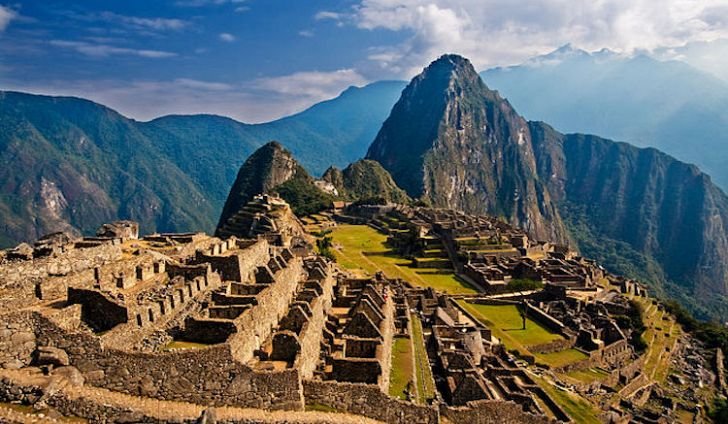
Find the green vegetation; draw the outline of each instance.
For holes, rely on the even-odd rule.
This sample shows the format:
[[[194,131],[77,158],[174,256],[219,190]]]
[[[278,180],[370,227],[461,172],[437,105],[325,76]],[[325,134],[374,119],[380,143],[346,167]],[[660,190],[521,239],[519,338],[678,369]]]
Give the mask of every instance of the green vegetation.
[[[728,423],[728,401],[724,398],[717,398],[713,404],[710,408],[708,412],[709,417],[717,423]]]
[[[609,376],[609,373],[599,368],[590,368],[588,369],[580,370],[568,372],[566,375],[569,377],[584,383],[590,383],[601,380]]]
[[[335,185],[342,195],[352,200],[357,199],[366,199],[367,202],[376,202],[366,204],[384,204],[388,202],[401,203],[407,203],[411,200],[404,191],[398,187],[390,175],[377,161],[363,159],[352,163],[344,169],[340,175],[334,171],[327,172],[330,182]]]
[[[563,337],[550,331],[538,323],[528,318],[526,320],[526,328],[524,331],[522,316],[517,305],[490,305],[472,304],[465,302],[460,302],[464,307],[471,312],[485,324],[489,326],[495,335],[501,339],[507,349],[515,349],[521,351],[527,351],[528,346],[543,344],[563,339]]]
[[[314,185],[313,181],[310,177],[304,178],[295,178],[295,177],[274,188],[284,200],[289,203],[294,213],[298,216],[312,215],[330,207],[334,197],[322,191]]]
[[[542,282],[529,279],[512,279],[507,283],[507,287],[509,291],[527,291],[539,289],[543,288],[543,284]]]
[[[407,393],[408,391],[412,396],[414,388],[412,384],[414,380],[413,357],[411,339],[400,337],[394,339],[392,347],[392,361],[390,377],[389,395],[405,400],[409,399]]]
[[[676,320],[682,327],[686,331],[690,333],[703,342],[710,348],[721,348],[724,352],[728,352],[728,328],[716,323],[700,321],[696,319],[683,307],[675,301],[669,301],[664,303],[667,310],[675,316]],[[728,359],[725,364],[728,365]]]
[[[567,349],[555,352],[542,354],[538,353],[534,355],[536,359],[537,363],[542,363],[554,368],[560,367],[577,362],[588,359],[588,355],[581,351],[571,348],[573,349]]]
[[[352,270],[357,270],[365,274],[373,275],[381,269],[389,278],[401,278],[415,285],[434,288],[441,291],[452,294],[468,294],[477,292],[473,287],[455,276],[452,270],[422,270],[413,268],[410,261],[394,253],[386,244],[386,236],[368,226],[360,225],[339,225],[331,233],[338,263],[345,268]]]
[[[598,418],[600,411],[585,399],[574,393],[565,391],[559,388],[552,382],[548,381],[544,378],[533,375],[531,377],[558,405],[562,407],[567,414],[571,417],[574,422],[582,424],[599,424],[600,420]]]
[[[414,347],[415,365],[415,370],[417,377],[417,401],[421,404],[426,404],[428,400],[435,398],[435,391],[434,382],[430,365],[424,342],[422,325],[416,314],[411,314],[410,318],[412,325],[412,342]]]
[[[316,245],[318,253],[319,254],[333,261],[336,261],[336,256],[333,250],[333,246],[332,237],[329,235],[324,235],[316,240]]]

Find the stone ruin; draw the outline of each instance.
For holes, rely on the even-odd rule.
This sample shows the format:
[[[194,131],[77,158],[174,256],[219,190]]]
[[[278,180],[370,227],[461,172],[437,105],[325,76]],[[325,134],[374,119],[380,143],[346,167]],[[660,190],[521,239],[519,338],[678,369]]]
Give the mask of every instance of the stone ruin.
[[[564,337],[562,341],[529,349],[544,353],[570,348],[581,350],[588,358],[577,366],[598,366],[610,373],[612,388],[636,386],[630,397],[629,416],[652,418],[649,406],[669,399],[668,394],[639,386],[642,360],[628,343],[630,335],[614,318],[628,313],[630,306],[623,295],[646,296],[643,285],[606,274],[595,264],[562,247],[534,241],[498,220],[447,211],[390,205],[365,211],[379,230],[388,233],[391,245],[408,251],[418,266],[449,266],[484,289],[479,295],[454,297],[377,274],[370,278],[353,277],[328,260],[311,253],[310,240],[288,206],[275,196],[257,196],[213,237],[200,233],[168,233],[139,236],[136,224],[126,221],[103,225],[94,237],[77,238],[60,232],[0,254],[0,422],[7,416],[1,402],[23,402],[44,413],[86,418],[91,422],[161,422],[300,423],[353,422],[425,423],[518,422],[550,423],[572,419],[535,381],[532,373],[491,334],[491,329],[462,307],[461,302],[488,302],[512,278],[528,278],[546,282],[545,290],[498,298],[497,302],[518,302],[530,318]],[[392,372],[393,344],[400,338],[416,343],[414,326],[419,327],[429,373],[434,394],[420,402],[409,391],[405,400],[388,395]],[[714,385],[716,378],[693,364],[687,377]],[[596,289],[595,284],[606,279],[613,290]],[[333,410],[339,415],[310,411]],[[682,346],[688,357],[693,348]]]

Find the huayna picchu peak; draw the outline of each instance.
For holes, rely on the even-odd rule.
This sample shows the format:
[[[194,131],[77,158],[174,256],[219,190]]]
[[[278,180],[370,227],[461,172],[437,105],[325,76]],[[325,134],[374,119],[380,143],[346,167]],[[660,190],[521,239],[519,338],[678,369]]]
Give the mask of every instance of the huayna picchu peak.
[[[367,158],[378,161],[410,196],[423,199],[437,207],[451,207],[474,213],[487,213],[502,217],[523,228],[538,239],[567,241],[568,237],[558,212],[543,184],[539,179],[528,122],[517,114],[507,101],[486,86],[468,60],[456,55],[444,55],[431,64],[406,87],[367,153]]]

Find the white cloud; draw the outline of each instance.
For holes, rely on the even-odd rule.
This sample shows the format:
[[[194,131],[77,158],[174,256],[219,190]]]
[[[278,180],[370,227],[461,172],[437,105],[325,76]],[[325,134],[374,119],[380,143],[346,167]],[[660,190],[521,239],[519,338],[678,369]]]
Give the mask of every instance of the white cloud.
[[[102,20],[113,22],[119,22],[125,25],[142,29],[146,29],[159,31],[174,30],[180,30],[188,26],[188,22],[179,19],[163,18],[157,17],[153,18],[130,16],[122,15],[111,12],[103,12],[99,15]]]
[[[240,121],[249,123],[266,122],[301,111],[316,102],[334,97],[351,84],[362,84],[366,81],[354,71],[346,69],[332,72],[306,72],[233,84],[225,82],[180,78],[169,80],[95,80],[91,81],[67,80],[48,81],[41,84],[27,82],[21,79],[11,80],[0,78],[3,89],[50,95],[66,95],[86,98],[108,106],[129,117],[140,120],[150,120],[167,114],[214,114],[231,117]]]
[[[682,46],[671,48],[658,49],[655,53],[658,58],[664,60],[678,60],[686,62],[695,67],[723,79],[724,81],[728,82],[728,38],[724,38],[708,42],[692,42]]]
[[[314,36],[315,35],[313,31],[309,30],[300,30],[298,34],[303,37],[305,37],[309,38]]]
[[[97,44],[79,41],[55,40],[51,40],[50,44],[57,47],[70,49],[87,56],[98,57],[106,57],[114,55],[128,55],[149,58],[167,58],[176,56],[176,53],[165,51],[142,49],[136,49],[114,46],[106,44]]]
[[[10,22],[10,21],[14,19],[17,15],[15,11],[7,7],[0,5],[0,32],[2,32],[6,29]]]
[[[220,91],[233,90],[234,88],[232,85],[224,83],[203,81],[192,79],[180,78],[173,81],[180,86],[188,88],[204,90],[209,91]]]
[[[238,4],[246,2],[248,0],[180,0],[175,2],[175,5],[183,7],[201,7],[213,5]]]
[[[234,42],[236,39],[237,38],[233,35],[229,33],[220,33],[219,36],[220,40],[224,41],[225,42]]]
[[[284,76],[260,78],[255,81],[255,85],[259,88],[270,91],[290,96],[301,97],[309,99],[312,103],[333,97],[349,86],[366,84],[367,80],[353,69],[343,69],[330,72],[309,71],[311,72],[299,72]]]
[[[569,42],[588,50],[597,50],[605,47],[619,52],[650,51],[663,47],[683,45],[688,42],[707,41],[728,37],[728,7],[723,0],[578,0],[534,0],[526,2],[515,2],[511,0],[361,0],[350,15],[345,18],[335,13],[319,17],[351,22],[363,30],[386,29],[394,31],[407,31],[410,35],[406,41],[394,46],[383,46],[373,49],[370,57],[383,68],[407,77],[419,72],[422,65],[446,52],[459,53],[469,57],[480,70],[488,66],[519,63],[532,56],[545,53]]]
[[[315,14],[314,18],[317,20],[333,20],[338,21],[342,19],[343,15],[339,13],[328,11],[321,11]]]

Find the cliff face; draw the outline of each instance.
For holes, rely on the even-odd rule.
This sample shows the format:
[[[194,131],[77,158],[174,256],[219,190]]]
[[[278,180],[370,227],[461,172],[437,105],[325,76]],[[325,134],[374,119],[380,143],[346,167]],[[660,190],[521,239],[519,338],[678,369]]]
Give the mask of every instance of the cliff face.
[[[0,247],[13,245],[22,240],[32,241],[45,234],[57,231],[91,234],[103,223],[119,219],[132,219],[140,223],[142,232],[167,231],[187,231],[212,228],[214,210],[198,185],[156,149],[155,143],[139,131],[136,123],[101,105],[75,98],[39,96],[0,91],[0,213]]]
[[[367,158],[376,160],[389,171],[396,182],[412,197],[420,197],[438,207],[452,207],[473,213],[484,213],[500,216],[525,229],[534,237],[545,240],[567,241],[568,237],[558,212],[548,192],[538,178],[528,122],[518,115],[507,101],[486,87],[468,60],[458,56],[446,55],[434,62],[408,85],[368,151]]]
[[[599,250],[599,238],[618,240],[625,243],[635,251],[660,265],[659,271],[651,270],[652,276],[674,282],[689,293],[706,300],[728,292],[728,197],[711,182],[710,178],[693,165],[686,164],[654,149],[640,149],[625,143],[619,143],[593,136],[578,134],[562,135],[543,123],[531,123],[535,150],[539,172],[553,197],[564,210],[568,210],[568,221],[581,220],[596,239],[590,243],[580,234],[574,234],[580,245],[595,243],[595,248],[583,253],[604,256]]]
[[[700,170],[653,149],[642,149],[593,136],[577,134],[563,135],[544,123],[527,121],[518,115],[507,101],[486,87],[467,60],[450,54],[435,61],[406,88],[370,148],[367,157],[379,161],[411,196],[430,201],[435,206],[458,208],[470,212],[499,215],[524,228],[532,237],[571,242],[586,255],[598,259],[613,271],[651,281],[658,290],[679,298],[702,317],[728,317],[728,197]]]

